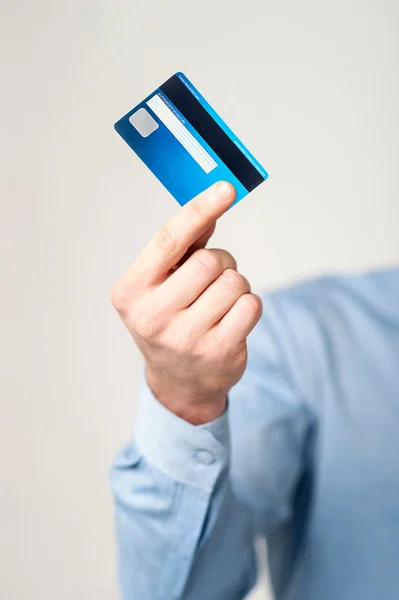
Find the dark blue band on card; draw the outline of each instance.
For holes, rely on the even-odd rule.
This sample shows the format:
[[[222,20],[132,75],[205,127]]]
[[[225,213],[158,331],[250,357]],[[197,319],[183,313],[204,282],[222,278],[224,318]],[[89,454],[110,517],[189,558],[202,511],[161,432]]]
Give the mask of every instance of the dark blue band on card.
[[[263,182],[265,178],[261,174],[245,156],[232,140],[195,97],[184,84],[177,75],[174,75],[160,86],[161,91],[165,94],[181,113],[191,124],[210,147],[219,157],[235,176],[249,192]]]

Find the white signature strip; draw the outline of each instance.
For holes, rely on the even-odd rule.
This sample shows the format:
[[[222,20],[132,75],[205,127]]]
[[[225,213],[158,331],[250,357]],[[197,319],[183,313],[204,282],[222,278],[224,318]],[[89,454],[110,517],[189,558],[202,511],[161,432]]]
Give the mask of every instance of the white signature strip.
[[[217,163],[186,128],[176,116],[163,101],[159,95],[155,95],[146,103],[162,122],[202,168],[207,174],[217,167]]]

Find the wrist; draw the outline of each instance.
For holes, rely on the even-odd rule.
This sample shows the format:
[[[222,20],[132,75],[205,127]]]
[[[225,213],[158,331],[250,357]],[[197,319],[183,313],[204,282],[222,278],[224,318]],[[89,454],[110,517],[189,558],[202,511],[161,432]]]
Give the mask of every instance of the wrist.
[[[146,373],[147,382],[157,400],[169,410],[184,420],[194,425],[201,425],[213,421],[223,414],[226,409],[227,403],[227,392],[223,390],[217,390],[211,393],[198,388],[187,387],[179,383],[155,375],[147,366]]]

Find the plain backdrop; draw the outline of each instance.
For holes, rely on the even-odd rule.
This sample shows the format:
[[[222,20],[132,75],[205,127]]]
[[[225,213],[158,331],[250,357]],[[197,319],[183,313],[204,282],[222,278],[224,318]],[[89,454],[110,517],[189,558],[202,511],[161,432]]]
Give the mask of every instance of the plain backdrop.
[[[108,487],[108,469],[116,450],[130,437],[142,362],[109,302],[109,288],[161,223],[177,209],[176,203],[115,133],[113,123],[172,74],[182,69],[221,114],[270,173],[270,179],[221,219],[213,244],[231,251],[256,290],[329,271],[363,269],[399,260],[398,152],[399,148],[399,3],[395,0],[226,1],[44,0],[0,0],[1,285],[0,530],[0,597],[9,600],[117,599],[118,595],[115,566],[112,499]]]

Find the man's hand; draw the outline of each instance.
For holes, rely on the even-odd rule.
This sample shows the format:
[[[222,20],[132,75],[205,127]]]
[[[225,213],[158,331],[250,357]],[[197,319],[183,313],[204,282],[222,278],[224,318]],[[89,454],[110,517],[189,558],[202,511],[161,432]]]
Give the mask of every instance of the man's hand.
[[[261,316],[262,306],[260,298],[250,292],[250,285],[244,277],[237,273],[235,259],[227,252],[220,249],[205,249],[206,243],[214,232],[216,221],[233,203],[235,196],[234,188],[226,182],[220,182],[184,206],[162,227],[111,291],[111,301],[145,357],[147,380],[155,396],[170,410],[191,423],[198,424],[213,420],[225,411],[227,392],[243,375],[247,359],[246,338]]]

